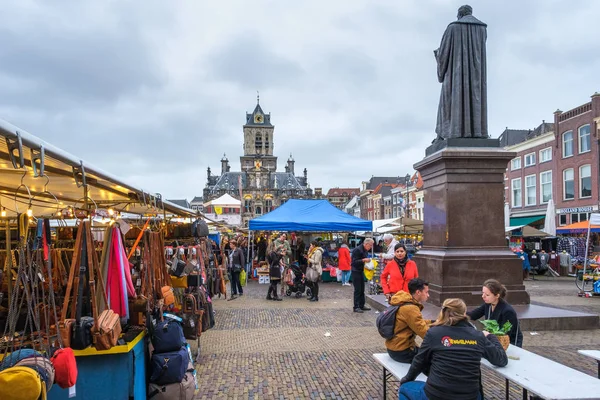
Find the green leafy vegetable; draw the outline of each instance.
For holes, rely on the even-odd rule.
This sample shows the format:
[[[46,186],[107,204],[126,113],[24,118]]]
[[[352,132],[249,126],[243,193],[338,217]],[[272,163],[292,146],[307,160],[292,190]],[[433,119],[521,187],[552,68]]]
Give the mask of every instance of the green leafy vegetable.
[[[501,328],[496,320],[484,320],[480,321],[484,327],[486,331],[492,334],[500,336],[508,334],[512,328],[512,324],[507,321]]]

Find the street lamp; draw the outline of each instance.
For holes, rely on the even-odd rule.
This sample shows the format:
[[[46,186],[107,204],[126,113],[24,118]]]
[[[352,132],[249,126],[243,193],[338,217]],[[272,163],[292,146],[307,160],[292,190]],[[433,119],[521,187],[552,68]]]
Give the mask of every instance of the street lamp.
[[[409,216],[409,207],[408,209],[409,203],[409,184],[411,176],[408,173],[405,177],[406,188],[406,192],[407,196],[406,195],[405,214],[408,218]]]

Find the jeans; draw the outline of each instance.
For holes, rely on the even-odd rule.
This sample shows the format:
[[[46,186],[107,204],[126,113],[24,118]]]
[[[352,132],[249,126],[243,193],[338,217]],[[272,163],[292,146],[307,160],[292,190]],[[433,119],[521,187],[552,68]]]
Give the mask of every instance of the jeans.
[[[361,310],[365,305],[365,297],[364,290],[365,292],[364,271],[352,271],[351,274],[353,283],[354,291],[354,309],[360,308]]]
[[[240,280],[240,275],[241,271],[237,271],[237,272],[232,271],[231,276],[231,289],[232,295],[243,294],[243,291]]]
[[[351,272],[352,271],[342,271],[342,284],[346,284],[349,283]]]
[[[410,381],[412,382],[407,382],[401,385],[398,395],[399,395],[399,400],[429,400],[424,391],[425,382],[417,381]],[[478,395],[478,400],[481,400],[482,398],[481,394]]]

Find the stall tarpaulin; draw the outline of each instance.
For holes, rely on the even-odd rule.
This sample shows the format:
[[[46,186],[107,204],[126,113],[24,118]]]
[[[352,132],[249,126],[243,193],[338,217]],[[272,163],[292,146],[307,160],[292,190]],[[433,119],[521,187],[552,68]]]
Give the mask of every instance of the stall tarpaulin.
[[[600,214],[591,214],[590,221],[584,221],[560,227],[556,229],[556,234],[576,234],[587,233],[589,227],[591,232],[596,233],[600,233],[600,217],[593,217],[596,215],[600,216]]]
[[[254,231],[276,231],[337,232],[372,231],[373,227],[372,221],[360,219],[344,212],[335,207],[328,200],[305,200],[291,199],[273,211],[260,217],[253,219],[249,221],[249,230]]]

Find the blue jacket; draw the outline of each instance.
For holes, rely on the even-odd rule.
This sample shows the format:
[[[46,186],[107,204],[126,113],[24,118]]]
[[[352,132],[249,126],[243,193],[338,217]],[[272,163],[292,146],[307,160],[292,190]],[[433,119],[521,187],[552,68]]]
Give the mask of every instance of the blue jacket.
[[[525,270],[529,271],[531,268],[528,255],[524,252],[522,251],[520,251],[516,253],[517,257],[521,257],[523,258],[522,262],[522,266],[523,270]]]

